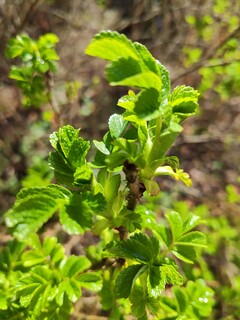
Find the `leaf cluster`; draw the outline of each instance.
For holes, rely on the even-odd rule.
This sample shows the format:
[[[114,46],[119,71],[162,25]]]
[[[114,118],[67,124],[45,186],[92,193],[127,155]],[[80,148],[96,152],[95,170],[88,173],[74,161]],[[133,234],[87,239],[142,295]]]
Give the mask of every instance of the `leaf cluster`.
[[[24,252],[20,250],[17,259],[19,265],[17,278],[13,267],[14,282],[9,286],[16,289],[13,300],[6,296],[3,310],[17,310],[28,319],[66,319],[71,310],[71,306],[81,295],[81,286],[91,289],[99,289],[100,275],[87,271],[91,266],[90,261],[86,257],[65,256],[61,245],[57,244],[56,238],[46,238],[41,245],[36,235],[51,217],[58,214],[63,229],[70,234],[82,234],[90,229],[101,238],[98,248],[87,251],[92,263],[92,269],[99,269],[103,285],[100,295],[104,310],[110,310],[112,319],[121,319],[125,309],[131,308],[132,314],[138,319],[147,319],[148,313],[158,317],[161,313],[164,294],[169,286],[178,288],[184,281],[177,265],[181,263],[194,263],[196,256],[197,248],[206,246],[205,234],[194,230],[200,221],[197,216],[190,214],[183,218],[177,211],[166,213],[164,222],[157,223],[156,213],[152,213],[150,229],[142,212],[145,208],[140,199],[146,194],[150,196],[159,194],[159,186],[155,177],[167,175],[190,186],[191,181],[187,173],[179,168],[179,158],[168,155],[168,151],[182,130],[182,122],[197,111],[198,103],[198,92],[188,86],[180,86],[171,91],[169,75],[165,67],[152,56],[145,46],[135,42],[116,32],[105,31],[96,35],[86,50],[87,54],[107,60],[106,76],[111,85],[116,85],[132,87],[135,91],[131,90],[117,102],[124,110],[122,114],[112,114],[108,122],[109,130],[104,136],[102,141],[93,141],[96,152],[91,162],[88,153],[91,143],[78,135],[80,131],[69,125],[61,127],[49,137],[54,151],[49,154],[49,165],[53,169],[57,183],[45,186],[25,188],[20,191],[13,207],[5,215],[6,224],[19,245],[27,242],[30,248]],[[178,298],[188,305],[192,300],[187,298],[186,289],[172,289],[175,296],[173,303],[169,299],[175,313],[188,315],[188,308],[177,304]],[[28,37],[13,41],[9,53],[11,57],[24,56]],[[53,46],[55,38],[49,36],[37,43],[37,47]],[[50,52],[46,59],[53,57]],[[31,62],[31,69],[36,66]]]
[[[89,260],[84,256],[76,256],[72,255],[67,257],[64,253],[64,249],[55,237],[46,237],[42,244],[39,240],[37,236],[32,236],[28,243],[21,243],[16,240],[10,241],[0,254],[1,258],[0,273],[2,279],[0,289],[1,294],[0,307],[0,311],[1,319],[32,319],[67,319],[72,310],[72,306],[82,295],[82,287],[90,289],[95,291],[101,289],[101,278],[96,272],[87,272],[91,264]],[[26,244],[28,246],[26,251]]]
[[[49,102],[49,89],[50,73],[57,71],[57,66],[56,61],[60,59],[54,48],[59,38],[54,34],[49,33],[42,36],[38,40],[34,40],[26,34],[18,35],[14,38],[10,39],[6,51],[6,57],[13,59],[18,58],[22,63],[18,66],[12,65],[9,75],[10,78],[16,80],[17,85],[21,90],[23,94],[22,104],[27,107],[32,106],[39,107],[45,103]]]

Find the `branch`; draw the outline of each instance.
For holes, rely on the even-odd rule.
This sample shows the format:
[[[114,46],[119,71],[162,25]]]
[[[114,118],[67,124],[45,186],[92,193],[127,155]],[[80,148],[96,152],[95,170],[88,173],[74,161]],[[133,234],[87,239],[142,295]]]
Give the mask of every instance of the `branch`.
[[[12,35],[13,36],[15,36],[20,33],[20,32],[24,27],[29,19],[30,16],[37,8],[43,1],[44,0],[36,0],[32,2],[24,14],[19,25],[17,26]]]

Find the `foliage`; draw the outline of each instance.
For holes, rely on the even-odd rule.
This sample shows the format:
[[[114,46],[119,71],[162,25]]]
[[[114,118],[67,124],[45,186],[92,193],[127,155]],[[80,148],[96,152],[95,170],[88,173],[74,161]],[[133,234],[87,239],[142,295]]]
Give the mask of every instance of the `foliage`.
[[[51,72],[55,72],[57,68],[56,60],[60,59],[54,48],[58,40],[57,35],[48,33],[42,36],[38,40],[34,40],[25,34],[19,35],[9,41],[6,53],[7,57],[12,58],[19,58],[23,63],[19,66],[12,66],[9,76],[12,79],[16,80],[18,87],[22,90],[23,96],[22,104],[26,106],[30,106],[32,105],[38,107],[51,100],[49,87],[51,86]]]
[[[198,104],[198,92],[189,86],[179,86],[171,91],[169,74],[165,67],[151,55],[145,46],[131,41],[123,35],[113,31],[104,31],[96,35],[86,50],[86,54],[107,60],[106,77],[112,86],[125,86],[134,88],[118,100],[118,106],[124,110],[121,114],[113,114],[108,121],[109,130],[104,136],[102,141],[93,140],[93,144],[78,135],[80,130],[68,125],[62,126],[50,136],[50,142],[54,150],[49,154],[49,165],[53,170],[58,183],[24,188],[18,194],[14,206],[5,214],[5,221],[14,239],[2,253],[3,257],[7,256],[2,265],[2,289],[4,293],[1,304],[2,316],[8,319],[17,315],[19,319],[68,319],[72,310],[72,306],[81,295],[81,287],[99,291],[102,280],[102,288],[99,294],[103,309],[108,311],[110,319],[123,319],[129,312],[137,319],[146,319],[151,316],[157,319],[203,319],[210,316],[213,303],[213,291],[201,280],[188,282],[187,274],[182,273],[185,264],[193,264],[206,244],[206,238],[203,233],[195,229],[201,221],[199,217],[189,212],[184,215],[170,209],[159,222],[157,214],[153,211],[150,219],[146,216],[149,197],[156,196],[160,193],[159,182],[163,175],[167,175],[190,186],[191,182],[189,175],[179,168],[179,159],[175,156],[169,156],[168,152],[182,130],[182,122],[197,112]],[[96,248],[86,250],[89,259],[81,256],[65,256],[62,247],[55,238],[45,238],[41,244],[37,235],[48,221],[57,214],[64,230],[69,234],[83,234],[90,229],[101,238]],[[8,51],[11,56],[25,56],[25,45],[18,50],[18,39],[11,42]],[[32,56],[30,65],[32,78],[37,63]],[[91,147],[95,147],[96,153],[91,160],[88,154]],[[41,91],[41,86],[36,86],[37,90]],[[97,274],[91,270],[98,270]]]
[[[184,49],[185,57],[185,65],[191,68],[196,66],[201,76],[201,83],[199,88],[200,92],[205,92],[211,88],[220,95],[221,98],[225,100],[239,94],[239,83],[240,57],[239,53],[240,43],[239,44],[240,21],[238,13],[240,8],[238,1],[234,1],[214,0],[211,9],[196,16],[190,15],[186,17],[187,22],[194,28],[195,36],[198,40],[198,45],[193,47],[187,45]]]

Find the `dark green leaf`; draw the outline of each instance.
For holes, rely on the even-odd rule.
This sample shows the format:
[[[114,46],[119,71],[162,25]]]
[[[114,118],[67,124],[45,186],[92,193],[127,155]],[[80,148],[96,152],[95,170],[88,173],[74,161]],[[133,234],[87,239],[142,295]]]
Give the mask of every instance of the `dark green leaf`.
[[[128,258],[141,263],[147,263],[145,264],[153,263],[156,259],[158,255],[159,251],[159,244],[158,240],[154,237],[149,238],[144,234],[140,233],[136,233],[128,239],[120,242],[115,245],[109,249],[109,252],[113,254],[118,257],[127,258]]]
[[[92,212],[88,205],[80,195],[76,194],[74,194],[70,199],[69,203],[64,207],[61,208],[60,213],[60,220],[63,227],[68,233],[73,234],[79,234],[83,233],[83,231],[88,229],[91,228],[92,224]]]
[[[133,286],[137,278],[138,277],[139,277],[141,273],[145,271],[146,268],[142,264],[138,264],[136,265],[132,265],[128,267],[123,269],[117,276],[115,285],[116,287],[116,294],[117,298],[128,298],[131,292]]]
[[[178,312],[180,313],[184,313],[184,312],[187,308],[188,307],[189,299],[185,291],[180,288],[176,287],[173,288],[174,295],[175,295],[178,307]]]
[[[135,286],[130,297],[132,313],[137,319],[146,320],[147,320],[146,306],[147,298],[145,295],[145,293],[142,287],[138,286]]]
[[[160,113],[159,108],[160,107],[159,102],[159,91],[154,88],[149,88],[140,93],[137,97],[137,101],[136,101],[134,110],[138,116],[139,118],[143,118],[146,120],[150,120],[155,118],[159,116]]]
[[[117,60],[114,61],[110,64],[108,66],[106,70],[106,76],[107,80],[111,83],[116,83],[120,82],[125,79],[141,73],[142,72],[140,62],[135,59],[131,57],[122,57]]]

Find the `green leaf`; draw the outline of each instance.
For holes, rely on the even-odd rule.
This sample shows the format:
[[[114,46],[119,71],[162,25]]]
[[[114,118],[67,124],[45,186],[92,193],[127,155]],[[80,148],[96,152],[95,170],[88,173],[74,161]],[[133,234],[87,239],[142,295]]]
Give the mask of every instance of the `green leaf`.
[[[188,233],[183,235],[179,238],[178,239],[176,243],[175,241],[175,245],[196,246],[194,247],[206,247],[206,236],[202,232],[196,231],[191,231],[193,232],[188,232]]]
[[[146,320],[147,320],[147,316],[146,309],[147,298],[145,295],[145,293],[142,287],[138,286],[135,286],[130,297],[132,313],[137,319]]]
[[[71,194],[68,190],[62,187],[54,185],[50,185],[42,188],[35,187],[35,188],[24,189],[19,193],[16,201],[13,208],[7,212],[5,220],[8,227],[11,228],[15,237],[22,240],[27,238],[33,233],[37,232],[41,228],[44,223],[48,221],[51,216],[61,207],[63,203],[67,203],[69,198]]]
[[[155,74],[152,72],[147,71],[140,73],[127,78],[125,78],[116,82],[111,82],[110,84],[114,86],[120,85],[122,86],[126,86],[135,87],[141,89],[147,89],[152,88],[158,90],[156,91],[161,90],[161,78],[160,78]]]
[[[97,57],[107,60],[112,61],[116,60],[122,57],[126,58],[131,57],[134,59],[139,59],[139,56],[132,43],[125,35],[116,32],[110,31],[104,31],[94,36],[95,37],[90,44],[89,44],[85,51],[86,54]]]
[[[171,243],[171,236],[169,231],[166,226],[165,226],[161,224],[162,225],[158,225],[156,229],[158,235],[159,235],[166,246],[169,247]]]
[[[85,165],[81,165],[83,166],[77,168],[74,174],[74,185],[79,185],[77,186],[84,184],[90,184],[92,179],[93,174],[92,170],[89,166]]]
[[[174,286],[173,291],[176,298],[178,310],[179,313],[184,313],[188,306],[189,300],[189,299],[185,291],[180,288]]]
[[[185,86],[177,86],[173,91],[169,98],[169,103],[171,104],[173,111],[173,113],[183,116],[185,118],[196,113],[196,110],[198,106],[198,99],[199,93],[191,87]]]
[[[12,66],[9,74],[9,78],[12,79],[19,81],[25,82],[29,81],[28,80],[25,74],[23,73],[21,68],[14,66]]]
[[[169,175],[177,180],[180,180],[185,183],[188,187],[191,186],[192,182],[190,178],[188,173],[185,172],[181,169],[177,169],[173,170],[172,167],[168,166],[161,166],[157,168],[155,172],[155,175]]]
[[[48,34],[45,34],[39,37],[38,42],[38,46],[46,48],[44,47],[50,48],[55,45],[55,44],[59,42],[59,38],[55,35],[57,34],[50,33],[46,33]]]
[[[76,279],[81,286],[94,291],[98,291],[101,289],[102,285],[102,277],[98,274],[95,272],[86,272],[88,273],[84,273],[77,276]]]
[[[179,245],[175,247],[171,250],[172,254],[176,256],[179,259],[187,263],[193,264],[196,260],[196,253],[195,249],[191,246],[187,246]]]
[[[60,269],[64,277],[66,277],[70,278],[74,277],[78,274],[85,270],[86,270],[90,267],[91,263],[90,262],[86,257],[82,256],[77,256],[71,255],[63,261],[62,262],[60,266]]]
[[[145,46],[137,42],[134,42],[133,45],[137,52],[139,56],[147,68],[149,70],[161,77],[162,75],[161,65],[152,55]]]
[[[59,305],[62,305],[64,297],[64,295],[66,295],[70,301],[74,303],[81,297],[82,293],[81,287],[80,287],[78,283],[75,279],[70,279],[68,278],[61,282],[58,287],[56,296],[56,300]]]
[[[106,180],[104,187],[104,192],[106,200],[109,204],[112,204],[116,198],[118,194],[120,185],[121,183],[121,178],[120,174],[116,174],[111,176]]]
[[[141,220],[141,215],[133,212],[124,208],[117,217],[113,220],[113,224],[117,227],[123,226],[124,227],[125,227],[127,231],[131,233],[135,231],[137,229],[142,229],[141,225],[142,219]]]
[[[112,63],[107,66],[106,71],[106,76],[107,80],[111,83],[116,83],[120,82],[125,79],[141,73],[142,71],[140,63],[135,59],[131,57],[121,57],[117,60],[114,60]]]
[[[20,278],[16,284],[15,291],[17,298],[20,298],[20,305],[24,307],[29,307],[29,309],[34,311],[35,313],[40,312],[42,308],[47,306],[49,302],[48,297],[45,293],[49,293],[50,286],[53,279],[53,275],[51,271],[45,266],[36,266],[31,269],[31,272],[24,275]]]
[[[110,153],[110,152],[103,141],[101,141],[93,140],[93,142],[96,148],[102,153],[106,155],[109,155]]]
[[[133,286],[138,277],[146,270],[145,266],[141,264],[136,264],[138,265],[132,265],[125,268],[119,273],[116,279],[115,285],[116,289],[116,294],[117,298],[128,298],[131,292]]]
[[[165,264],[159,267],[157,266],[151,266],[149,269],[148,279],[147,285],[148,283],[148,292],[150,297],[157,298],[160,296],[165,288],[166,284],[177,285],[182,285],[183,281],[182,277],[181,276],[177,270],[173,265]]]
[[[73,194],[73,195],[69,200],[69,201],[66,205],[61,207],[60,214],[60,221],[64,229],[70,234],[81,234],[86,230],[90,229],[92,225],[93,221],[92,220],[92,212],[87,202],[78,194]]]
[[[150,88],[146,90],[145,90],[138,95],[137,97],[137,101],[135,102],[135,106],[134,110],[138,116],[139,118],[143,118],[146,120],[150,120],[155,118],[160,115],[159,114],[159,106],[160,108],[159,101],[159,91],[154,88]]]
[[[184,220],[183,229],[184,233],[185,233],[190,230],[197,226],[201,222],[201,218],[198,216],[194,214],[190,213],[185,221]]]
[[[152,297],[156,298],[160,296],[162,292],[165,288],[165,283],[164,279],[161,279],[162,277],[160,269],[160,267],[156,266],[150,266],[149,270],[148,279],[148,292],[150,297]]]
[[[166,217],[169,223],[171,229],[173,241],[174,242],[179,238],[182,233],[183,225],[183,223],[181,217],[179,213],[175,211],[171,211],[170,213],[166,214]]]
[[[127,258],[131,259],[138,262],[147,264],[152,263],[157,259],[159,252],[159,244],[158,240],[154,237],[149,238],[144,234],[140,233],[136,233],[128,239],[123,241],[119,242],[107,250],[111,253],[118,257]]]
[[[119,138],[122,134],[126,127],[128,123],[128,122],[124,120],[122,115],[118,114],[115,114],[111,115],[108,122],[110,133],[113,139],[114,138]]]
[[[118,106],[122,107],[129,111],[133,111],[134,107],[135,107],[135,103],[137,100],[137,95],[131,90],[129,90],[128,95],[122,96],[118,101]]]

